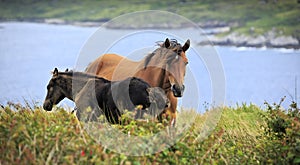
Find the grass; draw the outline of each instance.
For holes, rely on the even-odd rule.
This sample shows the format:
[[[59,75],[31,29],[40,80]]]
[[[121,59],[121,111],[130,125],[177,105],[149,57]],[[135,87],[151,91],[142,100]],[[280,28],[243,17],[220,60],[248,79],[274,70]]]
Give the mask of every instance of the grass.
[[[221,117],[216,126],[207,136],[201,136],[205,130],[212,123],[206,122],[212,115],[215,115],[216,110],[211,110],[201,115],[195,115],[195,121],[188,130],[172,147],[164,149],[160,152],[144,156],[130,156],[112,151],[96,142],[83,128],[83,123],[78,122],[74,115],[59,107],[51,112],[47,112],[38,106],[32,107],[11,103],[0,109],[0,164],[263,164],[270,163],[275,164],[300,163],[300,134],[299,109],[289,109],[288,113],[280,108],[280,106],[267,105],[267,109],[263,110],[255,105],[247,105],[243,104],[234,108],[226,107],[218,109],[222,111]],[[166,120],[162,123],[150,122],[134,121],[123,115],[124,125],[114,125],[113,128],[123,131],[125,136],[146,136],[158,131],[167,129]],[[284,119],[286,133],[280,137],[278,132],[274,131],[274,125],[278,121],[273,118],[280,116]],[[188,116],[184,113],[192,113],[192,110],[180,113],[179,116]],[[108,139],[121,142],[124,141],[121,136],[116,139]]]
[[[2,0],[0,3],[0,18],[5,20],[10,19],[34,19],[57,18],[63,19],[69,21],[106,21],[126,13],[145,10],[161,10],[168,11],[179,14],[195,22],[220,21],[230,23],[235,23],[234,27],[231,31],[237,31],[246,34],[262,34],[275,28],[280,35],[291,35],[300,38],[299,34],[300,24],[299,18],[300,12],[299,8],[300,4],[295,0],[278,0],[277,2],[269,0],[266,4],[266,0],[259,0],[247,1],[231,0],[227,1],[219,0],[211,1],[205,0],[195,1],[189,0],[165,1],[155,0],[147,2],[135,0],[131,1],[118,1],[88,0],[84,1],[76,0],[53,0],[49,1],[43,0],[39,1],[35,0]]]

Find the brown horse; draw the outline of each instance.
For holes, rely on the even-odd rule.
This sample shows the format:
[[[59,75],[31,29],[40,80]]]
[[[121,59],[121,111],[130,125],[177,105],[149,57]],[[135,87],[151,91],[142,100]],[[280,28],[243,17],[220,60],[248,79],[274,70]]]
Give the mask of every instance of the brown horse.
[[[186,68],[187,63],[188,65],[188,60],[185,53],[188,49],[190,45],[190,40],[187,40],[183,46],[175,40],[171,40],[171,42],[168,38],[161,44],[158,45],[161,46],[149,54],[140,61],[135,62],[127,59],[127,58],[114,54],[105,54],[99,57],[86,68],[86,72],[92,73],[104,78],[115,81],[118,80],[122,80],[128,77],[137,77],[143,79],[153,87],[158,87],[162,88],[165,92],[167,96],[170,101],[170,106],[165,111],[166,114],[171,117],[170,124],[175,124],[176,118],[177,97],[182,97],[184,89],[184,79]]]

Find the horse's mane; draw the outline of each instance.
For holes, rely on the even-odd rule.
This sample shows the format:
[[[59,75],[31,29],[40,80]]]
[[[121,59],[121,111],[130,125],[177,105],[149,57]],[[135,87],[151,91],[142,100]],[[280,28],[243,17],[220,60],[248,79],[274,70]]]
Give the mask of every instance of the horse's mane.
[[[170,39],[170,46],[167,48],[165,47],[164,42],[165,41],[157,41],[156,43],[158,47],[159,45],[159,48],[155,50],[151,53],[146,56],[144,62],[144,67],[145,69],[148,65],[150,61],[155,54],[157,54],[157,52],[158,50],[167,49],[173,49],[173,51],[177,50],[174,48],[182,48],[181,44],[175,39]],[[170,61],[170,59],[165,59],[168,61]],[[162,54],[161,52],[160,54]]]
[[[169,41],[170,45],[168,49],[172,49],[178,46],[182,47],[182,45],[175,39],[171,39],[169,40],[170,42]],[[158,41],[156,42],[157,46],[164,47],[164,41]]]
[[[66,72],[59,72],[59,75],[63,76],[74,77],[78,78],[91,79],[95,79],[100,80],[106,83],[110,82],[112,82],[102,77],[99,77],[99,76],[87,73],[81,72],[68,71]]]

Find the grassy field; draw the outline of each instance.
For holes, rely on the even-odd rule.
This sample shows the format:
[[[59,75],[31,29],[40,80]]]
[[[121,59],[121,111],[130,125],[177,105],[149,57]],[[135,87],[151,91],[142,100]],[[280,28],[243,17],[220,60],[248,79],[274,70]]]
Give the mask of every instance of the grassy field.
[[[262,34],[275,28],[276,31],[281,35],[291,35],[300,39],[300,22],[299,18],[300,12],[300,4],[295,0],[257,0],[249,1],[231,0],[227,1],[221,0],[210,1],[206,0],[194,1],[190,0],[166,1],[157,0],[149,1],[131,0],[133,1],[121,1],[85,0],[87,1],[75,0],[4,0],[0,0],[0,18],[3,20],[15,19],[20,20],[30,20],[50,18],[57,18],[69,21],[106,21],[123,14],[137,11],[148,10],[162,10],[176,13],[186,17],[195,22],[204,22],[215,21],[228,23],[232,23],[233,28],[232,30],[246,34],[252,33],[257,34]]]
[[[197,115],[195,122],[189,129],[190,130],[171,147],[153,155],[141,156],[128,156],[111,151],[95,142],[82,128],[82,124],[72,114],[61,108],[57,108],[52,112],[46,112],[40,106],[28,107],[19,105],[19,104],[10,103],[0,110],[0,164],[114,164],[271,164],[295,164],[300,162],[300,116],[299,111],[294,103],[289,110],[283,111],[279,105],[271,105],[267,104],[264,110],[253,105],[240,105],[235,108],[223,107],[221,117],[216,127],[209,136],[199,141],[199,134],[203,131],[202,127],[205,120],[213,110],[211,110],[202,115]],[[131,121],[125,118],[127,124],[115,127],[124,132],[131,132],[132,135],[141,136],[166,128],[166,123],[141,122]]]

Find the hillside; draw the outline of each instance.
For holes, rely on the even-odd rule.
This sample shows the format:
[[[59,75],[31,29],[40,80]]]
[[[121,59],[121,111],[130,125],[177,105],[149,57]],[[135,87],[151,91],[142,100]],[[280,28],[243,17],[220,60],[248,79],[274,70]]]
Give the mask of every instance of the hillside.
[[[148,10],[161,10],[168,11],[182,15],[199,24],[203,27],[210,27],[231,26],[235,32],[262,34],[275,28],[279,34],[293,36],[299,38],[300,21],[298,16],[300,15],[300,4],[295,0],[264,0],[244,1],[234,0],[224,1],[220,0],[212,1],[205,0],[195,1],[190,0],[166,1],[155,0],[146,2],[137,0],[131,1],[113,1],[91,0],[84,1],[76,0],[65,0],[61,1],[55,0],[46,1],[28,0],[0,0],[0,19],[3,20],[37,21],[52,18],[60,19],[71,22],[76,21],[87,22],[85,21],[104,22],[123,14],[137,11]]]

